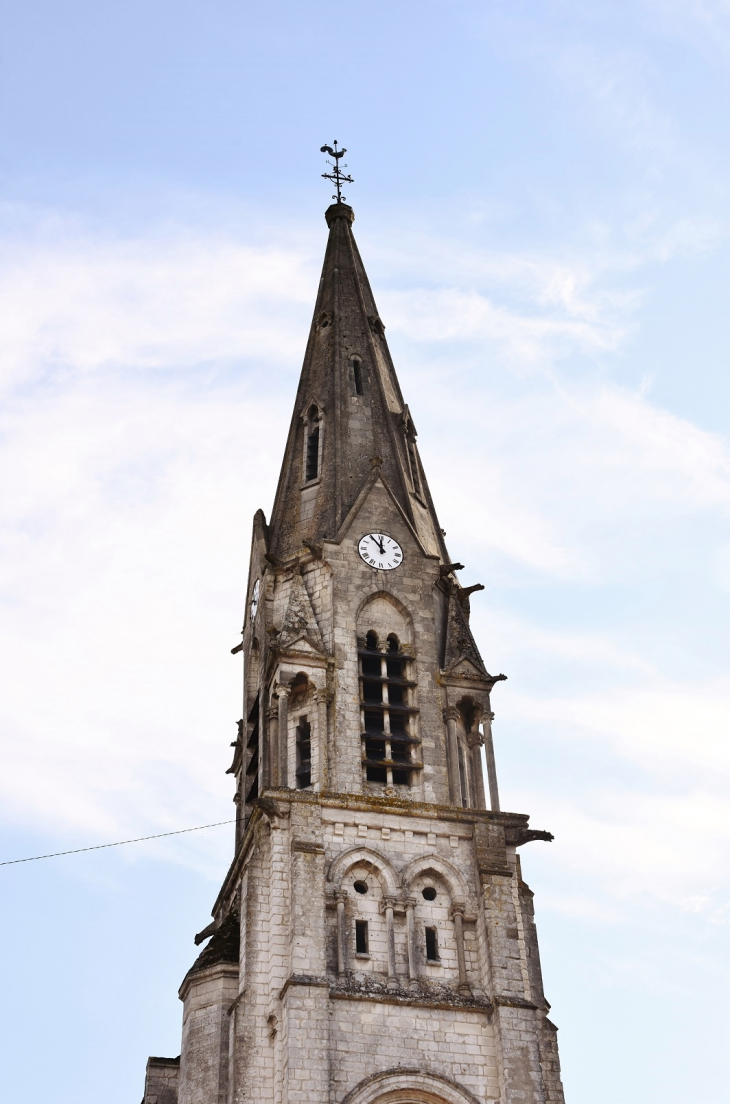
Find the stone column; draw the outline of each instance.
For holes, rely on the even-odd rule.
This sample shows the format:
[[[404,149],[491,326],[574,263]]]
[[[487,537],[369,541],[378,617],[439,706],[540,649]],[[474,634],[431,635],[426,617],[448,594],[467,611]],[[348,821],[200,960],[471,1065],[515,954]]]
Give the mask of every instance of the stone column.
[[[464,906],[460,904],[455,904],[452,908],[451,913],[454,924],[459,977],[459,988],[463,991],[469,992],[470,989],[466,967],[463,928],[463,922]]]
[[[337,924],[337,968],[338,976],[343,976],[347,970],[346,935],[345,910],[345,893],[340,889],[336,894]]]
[[[491,723],[494,718],[494,714],[490,712],[486,712],[483,719],[484,737],[490,798],[491,811],[496,812],[500,812],[500,807],[494,750]]]
[[[290,693],[290,687],[279,686],[277,690],[278,696],[278,743],[277,766],[277,780],[276,784],[280,787],[286,787],[288,783],[287,775],[288,771],[288,704]]]
[[[407,947],[409,980],[413,984],[417,981],[418,975],[415,940],[415,908],[417,902],[415,898],[410,897],[406,899]]]
[[[313,790],[318,791],[329,789],[329,768],[327,751],[328,735],[328,709],[329,695],[325,689],[316,689],[314,696],[317,707],[317,740],[313,743],[312,752],[312,770]]]
[[[486,804],[481,752],[484,740],[478,729],[478,721],[473,730],[467,737],[467,742],[470,749],[471,768],[473,777],[477,808],[486,809]]]
[[[457,725],[459,718],[459,711],[454,707],[445,708],[443,715],[447,728],[447,749],[450,804],[461,807],[462,803],[458,754],[458,736]]]
[[[388,985],[391,986],[397,985],[397,980],[395,952],[394,909],[396,903],[396,899],[386,895],[383,906],[386,918],[387,955],[388,975]]]

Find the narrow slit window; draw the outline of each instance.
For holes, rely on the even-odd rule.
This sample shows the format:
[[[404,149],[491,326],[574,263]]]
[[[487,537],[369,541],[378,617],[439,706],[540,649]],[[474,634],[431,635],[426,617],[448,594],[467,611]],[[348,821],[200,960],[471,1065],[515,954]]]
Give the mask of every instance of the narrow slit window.
[[[433,927],[425,927],[426,949],[426,957],[428,961],[434,962],[439,961],[437,929]]]
[[[409,437],[407,443],[413,488],[416,494],[422,497],[422,491],[416,446],[413,438]]]
[[[312,425],[309,431],[307,439],[306,464],[306,481],[310,481],[317,478],[319,467],[319,440],[320,430],[318,425]]]
[[[355,925],[356,954],[366,955],[369,953],[368,948],[368,922],[363,920],[356,920]]]
[[[354,358],[352,362],[353,368],[353,372],[355,391],[356,395],[361,396],[363,393],[362,370],[360,361]]]
[[[306,717],[301,717],[296,731],[297,765],[296,772],[297,788],[302,789],[311,786],[311,727]]]

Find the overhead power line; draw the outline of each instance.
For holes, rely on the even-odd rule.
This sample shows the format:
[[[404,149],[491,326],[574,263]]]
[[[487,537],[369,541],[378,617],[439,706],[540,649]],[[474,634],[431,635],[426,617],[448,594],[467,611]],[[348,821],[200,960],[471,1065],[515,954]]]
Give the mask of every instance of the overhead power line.
[[[32,861],[75,854],[90,851],[120,846],[155,839],[198,831],[218,826],[235,823],[232,819],[194,827],[109,843],[85,847],[53,853],[39,855],[0,862],[0,866],[10,865]]]

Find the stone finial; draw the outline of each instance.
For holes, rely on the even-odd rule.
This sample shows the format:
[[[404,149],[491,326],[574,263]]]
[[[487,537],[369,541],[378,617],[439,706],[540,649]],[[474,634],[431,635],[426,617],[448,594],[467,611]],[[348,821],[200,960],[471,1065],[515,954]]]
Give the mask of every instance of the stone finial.
[[[347,204],[343,203],[334,203],[329,206],[325,212],[325,217],[328,227],[331,227],[334,220],[340,218],[345,218],[351,225],[354,221],[355,217],[353,208]]]

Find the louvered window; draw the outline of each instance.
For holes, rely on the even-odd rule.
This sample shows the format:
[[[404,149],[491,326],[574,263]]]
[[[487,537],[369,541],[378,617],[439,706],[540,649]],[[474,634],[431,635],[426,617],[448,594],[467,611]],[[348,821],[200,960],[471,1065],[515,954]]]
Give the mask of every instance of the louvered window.
[[[417,755],[420,742],[415,734],[417,710],[413,703],[416,684],[409,675],[414,661],[403,652],[396,636],[391,634],[381,649],[376,632],[372,631],[367,634],[364,647],[359,652],[360,670],[363,761],[365,781],[392,786],[411,786],[414,782],[414,773],[420,766]]]

